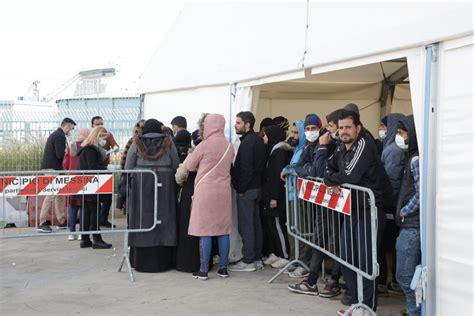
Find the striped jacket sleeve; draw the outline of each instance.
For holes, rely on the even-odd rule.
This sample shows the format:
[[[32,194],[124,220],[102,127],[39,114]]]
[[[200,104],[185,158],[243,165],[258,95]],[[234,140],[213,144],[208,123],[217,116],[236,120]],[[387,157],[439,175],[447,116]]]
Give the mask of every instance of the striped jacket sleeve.
[[[345,165],[344,169],[340,170],[337,169],[339,159],[343,159],[342,152],[335,153],[330,159],[326,170],[324,182],[328,185],[333,186],[345,183],[354,184],[358,184],[372,163],[374,158],[371,153],[364,138],[360,138],[349,162]]]

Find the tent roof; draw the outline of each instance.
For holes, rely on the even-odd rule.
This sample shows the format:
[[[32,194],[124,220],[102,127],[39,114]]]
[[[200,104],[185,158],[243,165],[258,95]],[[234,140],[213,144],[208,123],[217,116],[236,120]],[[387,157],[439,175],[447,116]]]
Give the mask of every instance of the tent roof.
[[[232,83],[298,70],[304,67],[317,66],[402,49],[420,46],[473,33],[472,16],[472,4],[455,2],[437,3],[310,3],[308,13],[308,27],[306,54],[304,60],[307,7],[305,3],[256,3],[193,4],[185,6],[154,55],[141,77],[139,85],[139,93],[148,93]]]

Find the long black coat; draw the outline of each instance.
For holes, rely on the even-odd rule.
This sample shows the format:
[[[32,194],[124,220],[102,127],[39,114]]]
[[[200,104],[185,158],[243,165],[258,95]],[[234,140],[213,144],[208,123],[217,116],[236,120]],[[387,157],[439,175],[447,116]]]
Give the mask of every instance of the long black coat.
[[[145,154],[138,149],[140,145],[134,142],[129,149],[125,165],[125,169],[131,169],[152,170],[158,175],[158,181],[161,185],[158,189],[158,195],[157,200],[154,200],[154,188],[156,185],[154,177],[149,173],[136,173],[130,175],[130,194],[127,200],[127,209],[129,213],[129,229],[149,228],[152,227],[155,220],[154,216],[154,206],[157,202],[157,219],[162,221],[152,231],[143,233],[131,233],[129,237],[129,246],[136,247],[177,246],[176,196],[175,189],[176,185],[174,176],[179,163],[179,158],[175,145],[169,140],[168,145],[163,145],[167,136],[156,133],[150,133],[142,136],[142,140],[159,151],[164,151],[163,155],[157,159],[147,159]]]

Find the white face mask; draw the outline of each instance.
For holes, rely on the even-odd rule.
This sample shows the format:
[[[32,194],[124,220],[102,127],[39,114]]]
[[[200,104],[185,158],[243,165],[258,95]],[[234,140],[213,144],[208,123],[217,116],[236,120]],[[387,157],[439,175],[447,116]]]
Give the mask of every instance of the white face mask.
[[[338,140],[339,138],[337,130],[336,132],[332,133],[331,134],[331,138],[334,140]]]
[[[307,140],[312,143],[313,142],[314,142],[318,139],[319,135],[319,131],[305,131],[305,135]]]
[[[378,133],[381,140],[382,138],[382,140],[386,138],[386,131],[384,130],[379,130]]]
[[[401,136],[397,134],[395,138],[395,141],[398,147],[403,150],[407,150],[408,148],[408,144],[405,143],[405,139]]]
[[[105,146],[106,142],[106,140],[105,139],[101,139],[99,140],[99,144],[101,147]]]

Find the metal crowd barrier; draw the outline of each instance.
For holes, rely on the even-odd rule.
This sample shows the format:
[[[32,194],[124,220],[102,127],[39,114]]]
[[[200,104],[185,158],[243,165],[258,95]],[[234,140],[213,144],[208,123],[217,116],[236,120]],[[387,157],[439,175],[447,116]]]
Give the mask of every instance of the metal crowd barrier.
[[[123,264],[127,264],[130,278],[133,283],[134,278],[130,262],[128,244],[128,238],[130,233],[142,233],[154,230],[161,222],[158,218],[157,204],[159,184],[157,174],[152,170],[69,170],[63,171],[44,170],[34,171],[0,172],[0,220],[1,228],[0,239],[34,237],[80,235],[124,233],[123,257],[118,272],[122,270]],[[110,228],[100,229],[100,211],[102,203],[110,203]],[[69,216],[73,206],[80,209],[78,218],[79,229],[74,232],[69,231]],[[124,202],[120,207],[124,206],[127,211],[127,220],[119,220],[115,214],[118,195]],[[51,228],[57,225],[58,229],[48,233],[39,231],[41,223],[41,210],[44,205],[45,211],[43,215]],[[84,208],[87,204],[91,227],[95,218],[96,231],[84,229]],[[143,205],[141,196],[149,192],[153,192],[154,202],[152,207]],[[68,225],[60,228],[57,216],[60,212]],[[131,208],[130,199],[140,200]],[[28,227],[21,227],[27,219]],[[156,183],[151,189],[149,183]],[[21,202],[26,198],[26,204]],[[132,222],[134,227],[129,228]],[[14,223],[20,223],[19,227]]]
[[[286,270],[296,265],[300,265],[309,271],[308,267],[299,259],[299,242],[302,242],[321,252],[355,272],[357,276],[358,303],[353,305],[347,310],[345,315],[350,315],[351,311],[359,309],[366,310],[373,315],[377,315],[369,307],[363,304],[363,278],[370,280],[375,280],[379,273],[379,267],[377,261],[377,237],[378,221],[374,193],[369,189],[358,186],[346,184],[342,185],[340,194],[333,193],[331,188],[326,186],[321,179],[303,179],[293,175],[287,177],[286,183],[287,203],[287,233],[295,239],[295,259],[290,262],[268,282],[272,282]]]

